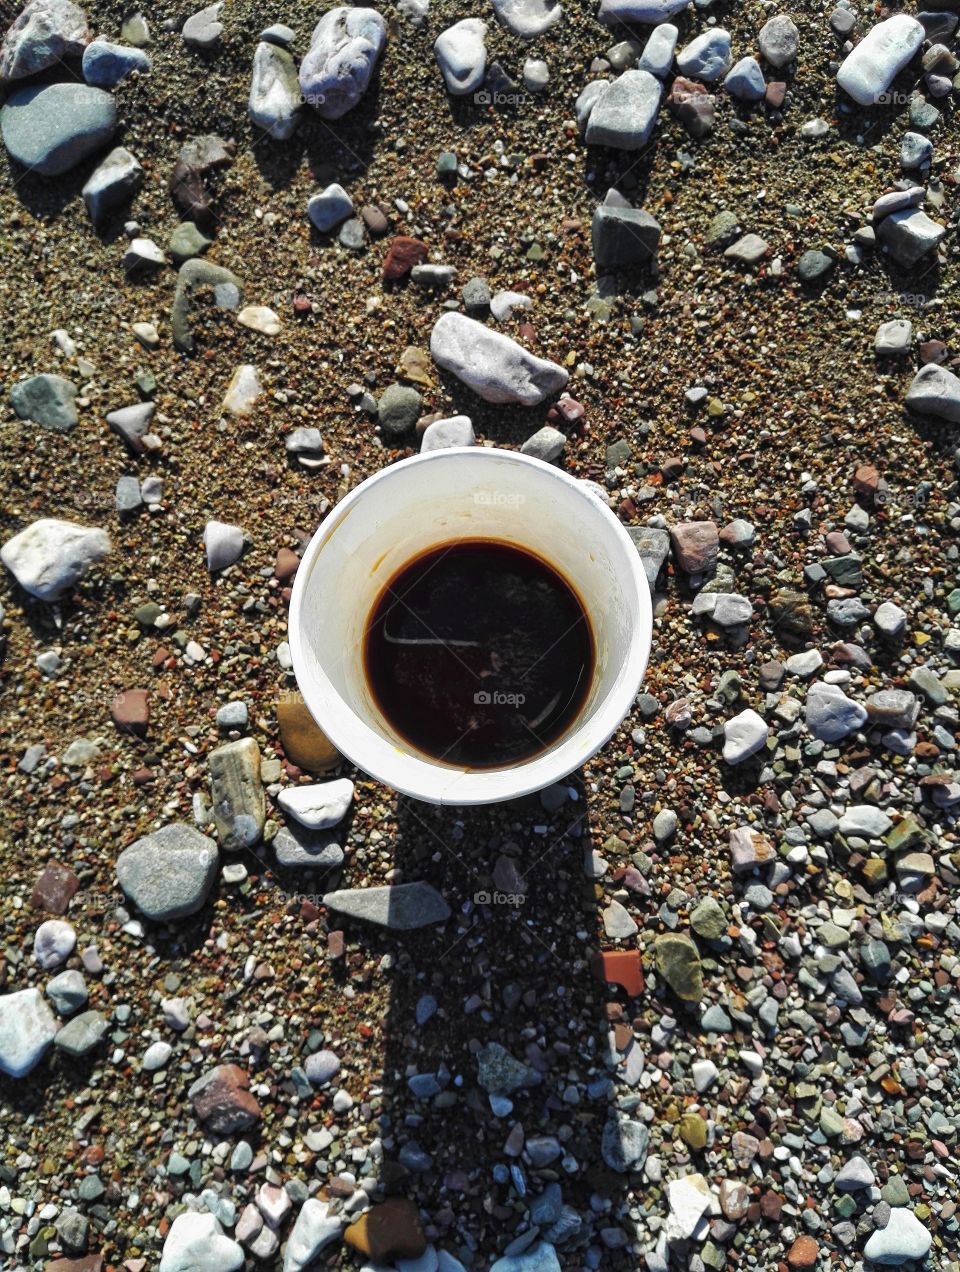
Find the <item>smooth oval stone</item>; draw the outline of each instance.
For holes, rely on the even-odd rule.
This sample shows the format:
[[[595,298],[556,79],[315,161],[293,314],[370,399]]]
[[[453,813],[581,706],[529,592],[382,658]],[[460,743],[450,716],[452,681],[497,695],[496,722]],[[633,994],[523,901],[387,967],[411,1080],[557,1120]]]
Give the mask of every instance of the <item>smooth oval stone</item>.
[[[862,107],[877,103],[887,91],[894,78],[907,64],[919,50],[925,37],[924,28],[915,18],[900,12],[874,26],[845,59],[837,74],[837,84]]]
[[[306,101],[326,120],[338,119],[356,106],[368,87],[377,61],[386,43],[386,30],[383,18],[375,9],[340,6],[325,13],[314,30],[309,51],[303,59],[299,74],[300,84]]]
[[[29,87],[13,92],[0,113],[0,129],[6,149],[18,163],[42,176],[58,176],[68,172],[111,140],[117,124],[116,103],[111,95],[99,89],[80,84],[62,83]]]

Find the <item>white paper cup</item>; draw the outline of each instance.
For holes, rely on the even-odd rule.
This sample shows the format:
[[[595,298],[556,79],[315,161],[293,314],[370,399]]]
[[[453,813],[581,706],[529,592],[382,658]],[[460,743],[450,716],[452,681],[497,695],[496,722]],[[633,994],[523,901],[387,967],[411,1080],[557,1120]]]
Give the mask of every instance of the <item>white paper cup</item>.
[[[604,745],[630,710],[645,672],[652,638],[652,608],[641,558],[620,522],[584,483],[539,460],[499,448],[450,448],[419,455],[383,469],[350,492],[330,513],[308,545],[295,578],[289,614],[289,638],[295,675],[309,711],[337,748],[361,770],[398,791],[429,803],[464,806],[499,802],[537,791],[571,774]],[[382,715],[364,678],[363,647],[368,618],[386,583],[410,561],[431,548],[459,538],[501,540],[533,552],[555,568],[573,586],[591,622],[596,648],[593,682],[579,714],[559,739],[536,756],[501,769],[470,769],[438,763],[406,742]]]

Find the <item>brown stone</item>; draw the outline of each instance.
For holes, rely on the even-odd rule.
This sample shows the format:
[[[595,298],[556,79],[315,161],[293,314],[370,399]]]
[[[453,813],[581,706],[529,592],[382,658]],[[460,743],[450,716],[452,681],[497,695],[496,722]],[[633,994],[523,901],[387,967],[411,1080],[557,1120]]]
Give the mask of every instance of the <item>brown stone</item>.
[[[783,104],[787,89],[787,84],[783,81],[771,81],[766,85],[765,96],[765,100],[767,105],[774,109],[779,109]]]
[[[427,1244],[417,1208],[412,1201],[401,1198],[391,1198],[373,1207],[345,1230],[344,1239],[349,1246],[377,1262],[401,1258],[414,1259],[423,1254]]]
[[[58,1258],[49,1262],[44,1265],[44,1272],[101,1272],[103,1261],[102,1254],[89,1254],[80,1258]]]
[[[300,694],[291,693],[283,695],[277,704],[277,717],[283,748],[288,760],[300,768],[313,773],[323,773],[335,768],[340,761],[340,754],[314,721]]]
[[[750,1194],[747,1186],[741,1181],[726,1179],[720,1183],[719,1198],[720,1204],[723,1215],[728,1221],[735,1222],[741,1219],[746,1215],[749,1205]]]
[[[79,888],[79,878],[72,870],[56,861],[50,861],[38,878],[31,893],[31,905],[36,909],[61,916],[67,912],[70,901]]]
[[[110,711],[113,722],[119,731],[133,733],[139,736],[145,736],[148,727],[150,715],[148,690],[143,689],[122,690],[112,701]]]
[[[286,582],[295,575],[301,559],[289,548],[283,547],[278,550],[274,570],[275,577],[282,582]]]
[[[811,1269],[815,1267],[819,1256],[819,1248],[817,1242],[811,1237],[807,1235],[801,1235],[794,1242],[787,1254],[787,1263],[791,1269]]]
[[[230,1135],[248,1128],[260,1120],[261,1114],[258,1103],[249,1090],[249,1075],[243,1070],[232,1063],[217,1066],[194,1083],[188,1091],[196,1116],[211,1131],[220,1136]]]
[[[827,551],[833,555],[844,555],[848,554],[853,550],[846,535],[841,531],[836,530],[827,533],[825,537],[825,544]]]
[[[690,574],[700,574],[709,573],[715,565],[719,548],[719,536],[717,524],[712,521],[681,522],[670,531],[674,555],[681,569]]]
[[[591,964],[594,973],[601,982],[620,985],[631,996],[636,996],[643,992],[644,980],[639,952],[635,950],[601,951],[594,955]]]
[[[380,208],[374,205],[366,205],[361,212],[361,217],[368,231],[372,237],[382,237],[389,229],[387,218]]]
[[[702,84],[696,81],[677,76],[674,81],[667,99],[667,105],[670,111],[694,138],[701,138],[711,131],[715,121],[715,107],[713,97]]]
[[[942,340],[932,339],[918,343],[918,350],[922,364],[940,364],[946,361],[948,350],[946,345]]]
[[[406,236],[397,236],[392,241],[383,266],[383,280],[395,280],[407,275],[414,265],[421,264],[427,260],[428,248],[421,240]]]
[[[779,1222],[783,1206],[783,1198],[771,1190],[763,1194],[760,1199],[760,1208],[762,1217],[775,1222]]]
[[[861,465],[855,471],[853,478],[853,487],[856,492],[869,496],[874,495],[879,487],[880,477],[879,471],[873,465]]]

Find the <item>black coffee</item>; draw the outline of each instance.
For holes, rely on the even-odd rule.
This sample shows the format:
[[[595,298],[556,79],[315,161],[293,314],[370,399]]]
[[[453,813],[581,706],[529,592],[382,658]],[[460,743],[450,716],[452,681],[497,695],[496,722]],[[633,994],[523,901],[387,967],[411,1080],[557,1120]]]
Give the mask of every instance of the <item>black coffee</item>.
[[[368,618],[364,654],[366,678],[380,711],[408,744],[438,762],[475,769],[509,766],[533,757],[559,738],[582,709],[593,675],[595,656],[591,626],[576,593],[558,572],[534,554],[501,541],[461,540],[432,548],[403,567],[386,585]]]

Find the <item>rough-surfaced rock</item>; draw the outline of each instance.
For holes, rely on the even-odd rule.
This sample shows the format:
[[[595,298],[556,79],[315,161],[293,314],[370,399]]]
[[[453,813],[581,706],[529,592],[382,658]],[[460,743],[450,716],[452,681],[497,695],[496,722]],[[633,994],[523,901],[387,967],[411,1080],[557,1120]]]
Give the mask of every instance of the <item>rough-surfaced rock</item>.
[[[293,57],[288,50],[263,40],[257,47],[254,55],[248,113],[252,123],[269,134],[274,140],[285,141],[292,136],[299,122],[300,88],[297,70]]]
[[[707,83],[712,83],[725,73],[730,64],[731,40],[729,33],[724,28],[716,27],[700,33],[677,53],[677,66],[681,76],[692,77]]]
[[[898,1267],[910,1260],[923,1261],[933,1244],[930,1229],[918,1219],[912,1210],[906,1207],[895,1207],[890,1210],[889,1218],[885,1227],[872,1233],[864,1249],[864,1255],[876,1265]]]
[[[435,41],[434,52],[449,93],[454,96],[465,96],[478,90],[483,83],[486,66],[486,49],[484,39],[487,28],[482,19],[466,18],[443,31]]]
[[[325,783],[286,788],[279,793],[278,802],[281,808],[292,816],[303,826],[312,830],[323,830],[337,825],[346,815],[353,800],[354,784],[350,779],[343,778]]]
[[[439,892],[425,881],[401,884],[334,891],[323,896],[325,906],[342,914],[378,924],[393,930],[405,931],[444,921],[450,916],[450,908]]]
[[[848,697],[838,685],[818,681],[811,686],[808,692],[805,707],[806,724],[813,736],[823,741],[834,742],[858,730],[866,721],[867,713],[864,707]]]
[[[654,946],[657,971],[682,1001],[697,1002],[703,997],[703,988],[700,958],[696,943],[688,936],[681,933],[667,933],[657,937]]]
[[[602,91],[593,102],[586,124],[585,137],[587,144],[608,146],[612,148],[629,151],[642,149],[649,140],[658,114],[662,92],[661,82],[646,70],[628,69]]]
[[[159,921],[170,921],[192,915],[202,908],[215,879],[219,857],[216,842],[187,823],[175,823],[161,828],[137,840],[122,852],[117,861],[117,875],[121,888],[147,918]]]
[[[908,407],[916,413],[935,417],[954,423],[960,423],[960,379],[952,372],[941,366],[931,363],[921,368],[909,386],[905,400]]]
[[[726,722],[724,726],[724,736],[723,757],[726,763],[733,765],[741,763],[764,748],[769,734],[769,728],[763,719],[756,711],[748,708]]]
[[[261,753],[257,742],[252,738],[243,738],[219,747],[210,753],[211,797],[213,815],[222,847],[228,851],[251,847],[260,840],[265,824],[265,799],[260,774]]]
[[[596,209],[592,222],[592,248],[597,271],[616,271],[648,266],[656,256],[661,232],[660,224],[651,214],[642,209],[609,205],[602,205]]]
[[[345,1243],[376,1263],[391,1263],[400,1259],[416,1260],[424,1253],[427,1243],[416,1204],[405,1198],[391,1197],[371,1208],[346,1230],[344,1237]]]
[[[547,31],[561,19],[563,11],[559,0],[492,0],[494,11],[499,21],[515,34],[526,39],[530,39]]]
[[[39,519],[7,541],[0,550],[0,559],[27,592],[42,601],[54,601],[79,581],[91,566],[103,559],[111,549],[110,540],[105,530],[81,526],[72,522],[55,519]]]
[[[919,208],[909,207],[896,210],[881,220],[876,229],[876,238],[902,268],[911,269],[938,246],[946,234],[946,227],[930,218]]]
[[[535,1245],[517,1254],[504,1256],[491,1265],[490,1272],[561,1272],[561,1265],[554,1245],[542,1239]]]
[[[649,1128],[642,1122],[628,1118],[621,1113],[611,1112],[604,1125],[601,1140],[601,1154],[607,1166],[618,1173],[627,1173],[641,1168],[645,1160],[649,1143]]]
[[[242,1246],[226,1235],[214,1215],[204,1212],[185,1212],[175,1217],[165,1240],[159,1266],[160,1272],[234,1272],[243,1267],[244,1255]]]
[[[619,26],[623,23],[632,23],[648,25],[655,25],[666,21],[688,8],[691,0],[601,0],[598,16],[599,20],[609,26]]]
[[[79,422],[75,401],[77,388],[62,376],[43,373],[14,384],[10,391],[11,403],[19,419],[28,420],[56,432],[67,432]]]
[[[760,30],[758,40],[760,51],[768,63],[778,69],[784,67],[796,57],[799,44],[799,32],[793,20],[787,14],[777,14],[769,19]]]
[[[883,97],[895,77],[907,64],[919,50],[925,37],[924,28],[915,18],[904,13],[898,13],[875,25],[847,56],[837,74],[837,84],[861,106],[873,105]]]
[[[427,453],[435,450],[475,445],[476,440],[471,418],[465,415],[457,415],[444,419],[436,420],[425,429],[421,441],[420,453]]]
[[[71,170],[110,141],[116,128],[117,110],[113,96],[99,89],[76,83],[58,83],[21,88],[12,93],[0,112],[0,132],[7,150],[16,161],[31,171],[43,176],[59,176]]]
[[[340,1214],[331,1214],[329,1205],[318,1198],[308,1198],[301,1208],[287,1244],[282,1272],[303,1272],[329,1244],[339,1239],[343,1229],[344,1216]]]
[[[533,355],[505,334],[489,329],[481,323],[456,312],[447,312],[438,319],[431,334],[430,349],[435,363],[452,373],[487,402],[499,404],[513,403],[529,406],[537,405],[549,395],[565,387],[569,378],[568,372],[556,364]]]
[[[56,1032],[56,1020],[38,988],[28,988],[0,996],[0,1072],[15,1078],[24,1077],[37,1064],[53,1040]]]
[[[325,13],[313,31],[310,48],[300,65],[299,82],[305,99],[325,120],[338,119],[356,106],[367,89],[386,40],[385,20],[372,8],[338,6]]]
[[[114,149],[105,157],[90,176],[83,188],[82,194],[88,214],[95,225],[101,225],[110,212],[129,201],[142,187],[144,176],[143,168],[130,151],[121,146]]]
[[[261,1119],[261,1112],[257,1101],[249,1089],[249,1074],[235,1064],[221,1064],[202,1076],[189,1087],[188,1095],[193,1104],[195,1114],[209,1131],[219,1136],[231,1135],[247,1129]]]
[[[29,0],[8,30],[0,48],[0,82],[14,81],[35,75],[67,59],[80,57],[92,36],[82,9],[70,0]]]

